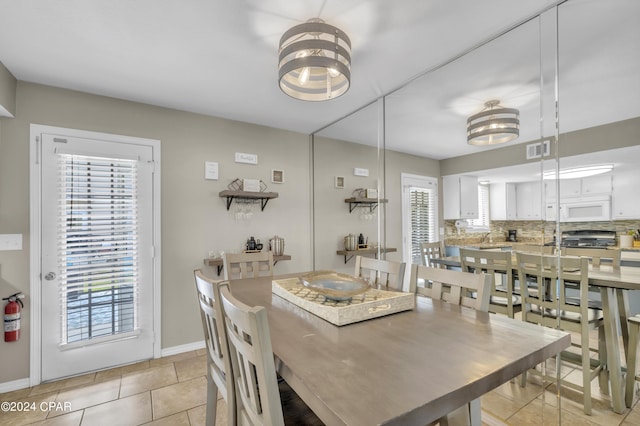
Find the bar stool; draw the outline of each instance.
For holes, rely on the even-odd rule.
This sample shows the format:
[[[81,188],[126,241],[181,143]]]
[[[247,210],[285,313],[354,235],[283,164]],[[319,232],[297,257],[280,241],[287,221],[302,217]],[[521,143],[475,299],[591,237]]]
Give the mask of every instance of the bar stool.
[[[640,375],[637,366],[638,343],[640,332],[640,314],[628,318],[629,344],[627,354],[627,370],[625,396],[625,400],[626,406],[630,408],[632,405],[636,387],[635,386],[635,381],[640,379]]]

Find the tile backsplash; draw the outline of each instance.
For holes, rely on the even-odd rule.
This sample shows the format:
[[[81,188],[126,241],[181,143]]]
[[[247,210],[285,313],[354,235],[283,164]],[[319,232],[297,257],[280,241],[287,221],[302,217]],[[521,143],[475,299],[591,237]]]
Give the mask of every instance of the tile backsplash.
[[[445,220],[445,245],[461,245],[475,243],[501,242],[507,240],[507,231],[513,229],[517,231],[517,241],[535,244],[542,244],[552,241],[556,226],[556,222],[536,221],[490,221],[490,233],[469,233],[464,230],[458,231],[455,226],[455,220]],[[567,230],[579,230],[583,229],[598,230],[615,230],[618,236],[625,234],[630,230],[640,229],[640,220],[619,220],[621,221],[598,222],[560,222],[560,232]]]

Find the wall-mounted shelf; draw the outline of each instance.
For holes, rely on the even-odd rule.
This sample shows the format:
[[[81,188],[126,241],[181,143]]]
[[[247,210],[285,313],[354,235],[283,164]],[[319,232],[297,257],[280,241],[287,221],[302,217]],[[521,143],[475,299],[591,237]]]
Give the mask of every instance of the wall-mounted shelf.
[[[338,250],[337,253],[339,255],[343,255],[345,260],[344,261],[345,265],[353,256],[360,255],[373,254],[376,258],[379,250],[382,253],[396,252],[398,250],[395,248],[366,248],[368,249],[348,250]]]
[[[386,203],[389,201],[386,199],[369,198],[359,197],[346,198],[344,202],[349,204],[349,212],[351,213],[356,207],[361,206],[368,206],[371,213],[377,207],[379,203]]]
[[[223,259],[219,257],[216,258],[210,257],[204,259],[204,264],[208,266],[215,266],[217,270],[217,275],[219,276],[223,269]],[[282,255],[274,255],[273,258],[274,262],[274,266],[279,262],[277,261],[282,261],[291,260],[291,256],[284,254]]]
[[[226,202],[227,210],[229,210],[232,202],[235,199],[260,200],[261,204],[261,210],[263,211],[269,199],[277,198],[279,193],[273,192],[255,192],[236,190],[224,190],[219,193],[220,197],[226,198]]]

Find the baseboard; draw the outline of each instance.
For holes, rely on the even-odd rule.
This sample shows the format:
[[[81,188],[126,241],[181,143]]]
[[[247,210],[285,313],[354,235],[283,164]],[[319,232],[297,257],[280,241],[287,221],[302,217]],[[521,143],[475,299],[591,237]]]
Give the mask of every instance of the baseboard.
[[[174,355],[186,352],[205,348],[205,342],[203,339],[202,341],[194,342],[182,345],[166,348],[161,349],[161,357],[165,357]]]
[[[9,382],[0,383],[0,393],[4,393],[22,389],[30,387],[30,379],[28,378],[21,379]]]

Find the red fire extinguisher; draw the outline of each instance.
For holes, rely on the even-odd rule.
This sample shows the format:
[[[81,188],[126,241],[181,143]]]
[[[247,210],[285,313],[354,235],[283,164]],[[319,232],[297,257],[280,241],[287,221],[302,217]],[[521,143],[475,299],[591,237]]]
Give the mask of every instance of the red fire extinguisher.
[[[20,291],[6,298],[1,299],[9,302],[5,307],[4,314],[4,342],[10,342],[19,340],[20,334],[20,326],[21,308],[24,307],[23,303],[21,299],[25,297]]]

